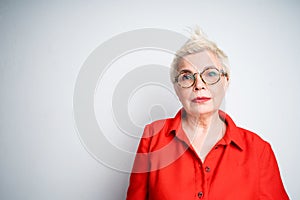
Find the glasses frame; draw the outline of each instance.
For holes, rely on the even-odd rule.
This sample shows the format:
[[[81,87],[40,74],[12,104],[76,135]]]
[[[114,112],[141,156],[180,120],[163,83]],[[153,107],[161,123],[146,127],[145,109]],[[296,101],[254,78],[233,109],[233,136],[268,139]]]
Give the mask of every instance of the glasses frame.
[[[228,80],[228,73],[226,72],[222,69],[220,70],[214,66],[209,66],[205,68],[201,73],[197,72],[193,74],[193,82],[190,86],[186,87],[182,86],[178,81],[178,77],[182,74],[187,72],[191,72],[192,73],[191,71],[187,70],[183,70],[175,77],[175,81],[180,87],[185,88],[189,88],[195,85],[196,81],[196,74],[199,74],[200,78],[201,78],[202,82],[208,85],[213,85],[220,81],[221,77],[223,76],[227,78]],[[203,78],[202,75],[205,71],[209,70],[210,69],[214,69],[218,71],[219,75],[218,80],[213,83],[206,83]]]

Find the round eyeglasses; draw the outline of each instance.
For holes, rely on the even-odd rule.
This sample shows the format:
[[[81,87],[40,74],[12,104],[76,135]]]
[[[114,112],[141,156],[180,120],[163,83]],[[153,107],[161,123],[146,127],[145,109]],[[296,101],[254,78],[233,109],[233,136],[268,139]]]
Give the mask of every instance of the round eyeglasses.
[[[211,66],[213,67],[208,67],[204,69],[201,73],[194,73],[188,70],[182,70],[175,78],[175,82],[177,82],[179,86],[183,88],[187,88],[191,87],[195,84],[196,80],[196,74],[199,74],[201,79],[204,83],[208,85],[212,85],[218,82],[221,78],[221,76],[229,77],[228,76],[228,74],[222,70],[216,69],[218,68]]]

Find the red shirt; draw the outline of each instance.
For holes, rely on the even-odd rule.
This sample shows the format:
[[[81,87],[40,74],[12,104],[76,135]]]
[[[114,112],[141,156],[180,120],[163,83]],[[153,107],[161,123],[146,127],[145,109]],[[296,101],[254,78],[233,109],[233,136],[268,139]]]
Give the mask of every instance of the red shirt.
[[[288,200],[289,198],[284,188],[280,175],[276,159],[270,145],[254,133],[236,126],[230,117],[222,111],[219,112],[220,117],[226,122],[226,132],[224,136],[211,150],[203,163],[194,151],[181,127],[181,111],[179,111],[175,117],[170,119],[156,121],[145,127],[143,136],[140,142],[131,175],[129,186],[127,193],[127,200],[191,200],[195,199],[220,200]]]

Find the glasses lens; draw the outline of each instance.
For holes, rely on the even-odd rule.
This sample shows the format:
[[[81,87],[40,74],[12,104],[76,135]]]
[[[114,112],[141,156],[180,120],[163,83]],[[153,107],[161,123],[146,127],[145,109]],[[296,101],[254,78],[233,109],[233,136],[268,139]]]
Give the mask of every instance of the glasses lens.
[[[210,68],[206,69],[204,72],[203,70],[202,76],[201,74],[203,80],[208,84],[213,84],[219,81],[220,79],[220,71],[219,73],[218,69],[214,68]]]
[[[194,83],[194,78],[193,73],[187,72],[183,72],[185,73],[182,73],[179,75],[177,80],[179,85],[182,87],[189,87],[193,85]]]

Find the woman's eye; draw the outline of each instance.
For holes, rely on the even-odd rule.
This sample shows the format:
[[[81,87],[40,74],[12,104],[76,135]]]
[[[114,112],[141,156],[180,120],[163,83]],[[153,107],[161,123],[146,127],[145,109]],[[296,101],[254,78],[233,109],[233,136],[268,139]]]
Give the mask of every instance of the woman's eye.
[[[217,76],[219,74],[217,72],[213,71],[210,72],[209,71],[207,75],[211,77]]]
[[[193,79],[193,76],[190,74],[183,74],[182,76],[182,80],[189,80]]]

